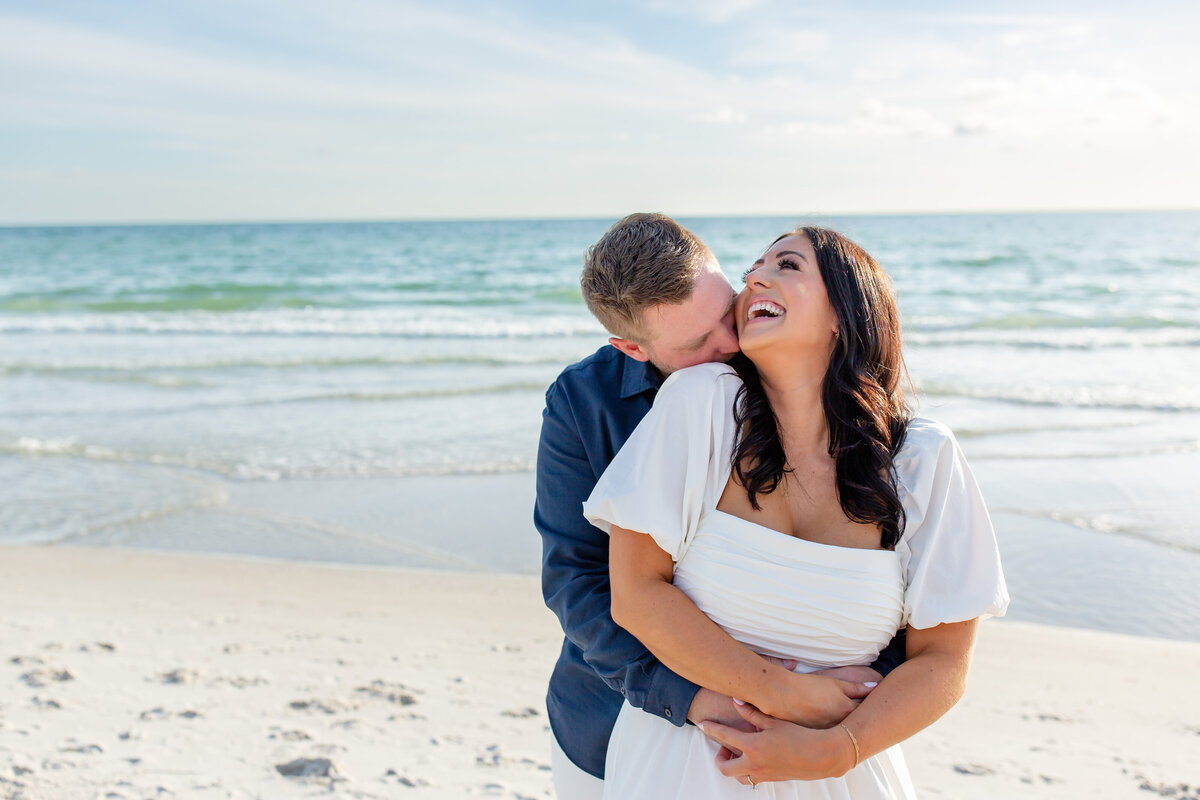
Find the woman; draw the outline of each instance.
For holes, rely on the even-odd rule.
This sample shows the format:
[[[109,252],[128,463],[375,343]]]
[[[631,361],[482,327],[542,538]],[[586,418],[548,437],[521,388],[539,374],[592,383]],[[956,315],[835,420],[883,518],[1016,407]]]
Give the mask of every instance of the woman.
[[[1008,601],[994,536],[981,496],[951,432],[933,421],[910,417],[899,385],[903,372],[898,317],[889,280],[877,263],[858,246],[832,231],[808,226],[779,238],[752,267],[735,308],[743,358],[734,366],[708,364],[675,373],[664,383],[653,409],[613,461],[585,505],[585,517],[609,532],[613,618],[639,638],[663,663],[693,682],[750,703],[743,716],[775,735],[770,741],[791,757],[787,775],[756,774],[752,753],[717,764],[718,745],[693,726],[680,727],[625,705],[610,741],[604,797],[689,798],[737,796],[759,782],[770,798],[883,798],[915,796],[897,744],[940,717],[961,696],[979,617],[1002,614]],[[834,666],[870,664],[899,628],[907,628],[907,658],[852,711],[809,709],[804,701],[812,682],[830,679],[800,674]],[[758,654],[799,661],[795,674],[761,659]],[[800,725],[781,725],[764,714]]]

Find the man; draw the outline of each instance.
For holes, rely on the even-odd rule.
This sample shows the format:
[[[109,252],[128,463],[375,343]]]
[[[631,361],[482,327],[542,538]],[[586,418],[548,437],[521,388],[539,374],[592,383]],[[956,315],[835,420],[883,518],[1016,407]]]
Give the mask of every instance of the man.
[[[608,738],[623,700],[678,725],[710,719],[745,726],[730,699],[699,687],[664,667],[631,635],[614,624],[610,615],[607,536],[584,520],[581,506],[618,450],[651,407],[656,391],[668,373],[696,364],[728,360],[739,351],[733,315],[735,293],[710,250],[693,234],[661,214],[633,214],[617,222],[586,254],[580,286],[589,309],[613,336],[593,355],[565,369],[547,392],[538,456],[535,524],[543,539],[542,584],[546,603],[557,615],[566,635],[549,687],[547,703],[554,744],[553,770],[557,796],[563,800],[600,796]],[[846,694],[861,698],[867,689],[853,685]]]

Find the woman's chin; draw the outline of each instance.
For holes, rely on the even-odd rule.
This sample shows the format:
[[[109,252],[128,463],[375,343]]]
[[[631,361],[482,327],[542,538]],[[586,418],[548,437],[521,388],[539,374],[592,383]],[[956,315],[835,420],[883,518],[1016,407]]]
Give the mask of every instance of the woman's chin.
[[[768,339],[772,337],[747,336],[738,340],[742,354],[752,362],[756,364],[770,359],[770,354],[778,348]]]
[[[739,345],[741,352],[751,357],[753,353],[771,347],[773,342],[777,342],[780,337],[775,335],[776,331],[765,330],[751,326],[748,326],[739,331]]]

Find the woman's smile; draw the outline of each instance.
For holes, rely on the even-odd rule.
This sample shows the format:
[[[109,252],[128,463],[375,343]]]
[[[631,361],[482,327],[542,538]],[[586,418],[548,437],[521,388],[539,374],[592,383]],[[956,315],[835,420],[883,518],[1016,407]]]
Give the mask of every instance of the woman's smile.
[[[751,322],[762,319],[773,319],[782,317],[786,312],[785,308],[775,301],[765,298],[760,298],[751,302],[747,310],[747,322]]]

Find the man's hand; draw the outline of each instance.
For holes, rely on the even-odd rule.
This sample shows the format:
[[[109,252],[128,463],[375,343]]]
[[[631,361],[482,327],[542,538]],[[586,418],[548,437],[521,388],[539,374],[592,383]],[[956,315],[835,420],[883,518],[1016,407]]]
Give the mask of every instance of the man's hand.
[[[740,715],[734,702],[731,698],[708,689],[700,688],[694,697],[687,716],[688,720],[699,726],[701,722],[710,721],[745,732],[753,731],[754,727]]]

